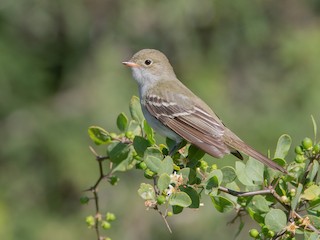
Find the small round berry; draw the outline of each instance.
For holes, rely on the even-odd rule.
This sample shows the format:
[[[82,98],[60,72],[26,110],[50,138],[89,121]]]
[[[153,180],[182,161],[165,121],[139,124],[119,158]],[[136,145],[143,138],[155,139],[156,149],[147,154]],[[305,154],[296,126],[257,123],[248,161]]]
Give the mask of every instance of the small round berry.
[[[166,201],[166,197],[162,195],[159,195],[157,198],[157,203],[160,205],[164,204]]]
[[[298,154],[297,156],[296,154],[295,161],[295,162],[299,163],[303,163],[305,160],[305,159],[304,155],[302,155]]]
[[[252,229],[249,231],[249,235],[253,238],[257,238],[259,235],[259,233],[257,229]]]
[[[95,224],[95,218],[92,216],[87,216],[85,220],[88,226],[89,227],[93,227]]]
[[[320,144],[319,143],[315,145],[314,145],[313,149],[316,154],[320,152]]]
[[[271,230],[269,230],[267,236],[272,238],[273,237],[275,236],[275,232]]]
[[[110,223],[106,221],[102,221],[101,226],[102,228],[106,230],[111,228],[111,224]]]
[[[90,198],[86,196],[82,196],[81,198],[80,196],[80,203],[83,204],[87,204],[90,200]]]
[[[295,149],[295,153],[298,154],[302,155],[303,154],[303,150],[301,146],[296,146]]]
[[[107,211],[106,217],[106,221],[114,221],[116,218],[115,214],[108,212]]]
[[[296,194],[296,189],[292,188],[292,190],[291,188],[289,193],[291,197],[294,197]]]
[[[312,149],[313,143],[311,139],[307,137],[303,139],[302,143],[302,147],[307,150],[308,150]]]
[[[154,172],[147,168],[147,170],[146,168],[144,174],[145,178],[150,179],[152,179],[155,174]]]

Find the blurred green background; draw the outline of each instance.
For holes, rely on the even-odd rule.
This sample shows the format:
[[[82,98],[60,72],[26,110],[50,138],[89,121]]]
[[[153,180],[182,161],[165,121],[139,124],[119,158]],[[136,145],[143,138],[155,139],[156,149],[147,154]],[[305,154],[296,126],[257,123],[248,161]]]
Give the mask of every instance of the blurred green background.
[[[119,112],[128,112],[128,104],[132,95],[137,94],[137,87],[131,76],[131,72],[120,63],[142,48],[156,48],[166,53],[174,67],[179,78],[212,107],[230,128],[250,144],[261,151],[274,150],[278,137],[284,133],[290,134],[297,145],[304,136],[312,136],[311,113],[319,123],[320,95],[320,0],[265,1],[193,0],[188,1],[108,0],[0,0],[0,135],[0,239],[12,240],[17,239],[31,240],[40,239],[96,239],[94,231],[87,229],[84,219],[88,215],[94,213],[94,205],[80,206],[79,199],[83,190],[91,186],[98,176],[98,167],[88,147],[92,144],[87,135],[87,128],[91,125],[98,125],[110,131],[117,131],[115,121]],[[238,223],[227,225],[235,214],[221,214],[215,211],[207,197],[202,198],[205,205],[197,211],[187,210],[169,220],[174,233],[170,235],[157,212],[146,211],[137,191],[140,182],[145,181],[142,171],[132,171],[122,176],[117,187],[112,187],[107,183],[100,185],[102,211],[113,211],[117,216],[117,220],[106,234],[114,239],[232,239],[238,228]],[[244,218],[249,221],[239,239],[247,239],[251,220]],[[222,160],[213,160],[220,166],[226,163]],[[234,158],[227,158],[227,163],[234,164]],[[103,155],[104,149],[100,147],[96,150]]]

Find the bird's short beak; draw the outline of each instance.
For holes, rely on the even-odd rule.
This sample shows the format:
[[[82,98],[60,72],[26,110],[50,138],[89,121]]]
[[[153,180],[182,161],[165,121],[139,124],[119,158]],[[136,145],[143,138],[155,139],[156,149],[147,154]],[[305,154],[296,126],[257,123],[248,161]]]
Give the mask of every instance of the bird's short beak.
[[[123,62],[121,63],[129,67],[139,67],[141,66],[136,63],[132,62]]]

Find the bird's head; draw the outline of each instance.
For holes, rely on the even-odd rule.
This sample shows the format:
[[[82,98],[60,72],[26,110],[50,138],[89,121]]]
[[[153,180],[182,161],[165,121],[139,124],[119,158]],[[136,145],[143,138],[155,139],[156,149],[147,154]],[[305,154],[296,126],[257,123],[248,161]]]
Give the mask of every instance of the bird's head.
[[[144,49],[137,52],[129,61],[121,62],[125,65],[131,68],[134,79],[138,82],[139,85],[143,85],[147,83],[154,83],[160,80],[170,80],[170,78],[176,78],[175,74],[171,65],[167,57],[161,52],[157,50],[153,49]]]

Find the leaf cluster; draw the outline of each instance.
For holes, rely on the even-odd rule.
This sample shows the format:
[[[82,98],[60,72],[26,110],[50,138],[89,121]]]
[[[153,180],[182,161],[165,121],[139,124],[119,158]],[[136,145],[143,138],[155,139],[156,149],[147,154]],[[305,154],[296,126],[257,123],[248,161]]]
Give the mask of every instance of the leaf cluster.
[[[101,158],[108,163],[108,174],[102,174],[95,186],[94,191],[102,178],[107,178],[113,185],[118,179],[116,173],[120,171],[124,172],[135,169],[140,170],[144,175],[147,181],[141,183],[138,192],[147,208],[156,210],[161,215],[170,231],[172,231],[166,219],[174,214],[179,214],[186,208],[200,208],[202,197],[206,196],[211,199],[213,208],[222,213],[235,211],[235,220],[239,218],[239,233],[244,225],[242,217],[248,214],[257,224],[261,229],[251,229],[249,235],[255,239],[293,239],[297,234],[304,235],[305,239],[318,239],[320,224],[320,190],[318,174],[320,155],[320,143],[316,141],[317,127],[313,117],[314,133],[314,141],[307,137],[295,149],[295,160],[289,163],[286,158],[291,146],[291,137],[286,134],[280,136],[273,156],[273,160],[287,169],[288,174],[283,174],[265,166],[251,157],[246,163],[237,160],[234,166],[227,166],[219,168],[215,165],[210,166],[203,157],[205,153],[196,147],[185,142],[178,151],[170,155],[173,144],[171,140],[167,139],[166,144],[156,144],[153,130],[144,119],[138,97],[132,97],[130,104],[130,119],[123,113],[119,114],[116,122],[120,133],[110,133],[100,127],[95,126],[89,127],[89,135],[95,144],[105,146],[106,156],[98,158],[101,165]]]

